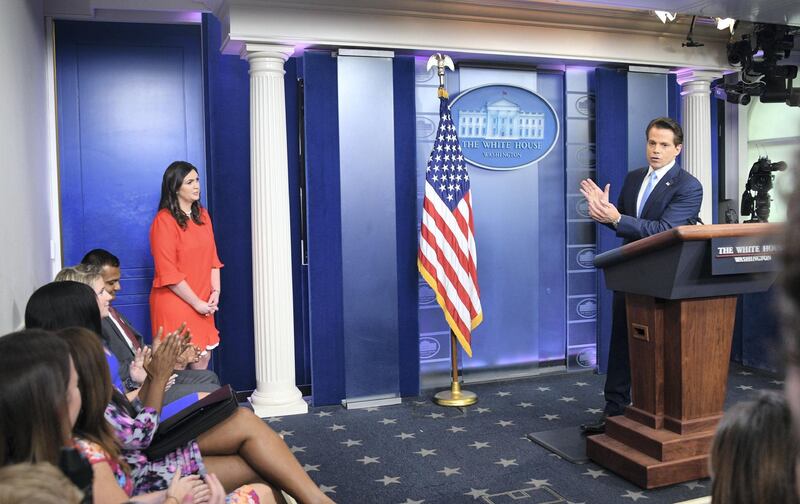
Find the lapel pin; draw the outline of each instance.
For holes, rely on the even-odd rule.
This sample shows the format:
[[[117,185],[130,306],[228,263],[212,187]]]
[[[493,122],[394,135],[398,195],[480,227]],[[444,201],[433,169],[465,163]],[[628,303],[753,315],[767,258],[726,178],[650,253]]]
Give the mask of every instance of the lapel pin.
[[[667,181],[666,184],[666,186],[670,186],[671,185],[671,181]]]

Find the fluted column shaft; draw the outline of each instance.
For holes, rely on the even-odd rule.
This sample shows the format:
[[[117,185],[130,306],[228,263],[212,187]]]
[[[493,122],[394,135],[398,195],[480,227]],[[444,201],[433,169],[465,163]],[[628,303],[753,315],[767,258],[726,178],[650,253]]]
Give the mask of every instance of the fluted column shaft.
[[[250,399],[255,411],[260,417],[307,413],[308,407],[295,383],[292,273],[285,103],[284,92],[284,64],[294,51],[291,46],[246,44],[240,55],[249,62],[250,92],[252,254],[255,346],[257,387]]]
[[[713,80],[720,77],[720,73],[700,70],[685,70],[677,73],[677,80],[681,86],[682,106],[682,125],[684,132],[684,141],[681,159],[681,166],[701,182],[703,189],[703,200],[700,213],[701,220],[707,224],[711,224],[713,207],[712,194],[712,169],[710,99],[710,85]]]

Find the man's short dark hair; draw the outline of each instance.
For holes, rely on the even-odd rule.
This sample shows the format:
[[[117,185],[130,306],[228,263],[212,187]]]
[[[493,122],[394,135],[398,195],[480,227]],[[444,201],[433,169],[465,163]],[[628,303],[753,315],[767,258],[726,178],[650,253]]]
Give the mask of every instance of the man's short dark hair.
[[[102,268],[106,266],[115,267],[120,267],[120,262],[117,257],[106,250],[97,248],[90,251],[85,255],[81,261],[81,264],[97,266],[97,267]]]
[[[668,117],[659,117],[651,120],[646,129],[646,139],[649,138],[649,131],[654,127],[661,129],[668,129],[672,131],[674,136],[673,142],[675,146],[682,145],[683,141],[683,131],[680,125],[672,119]]]

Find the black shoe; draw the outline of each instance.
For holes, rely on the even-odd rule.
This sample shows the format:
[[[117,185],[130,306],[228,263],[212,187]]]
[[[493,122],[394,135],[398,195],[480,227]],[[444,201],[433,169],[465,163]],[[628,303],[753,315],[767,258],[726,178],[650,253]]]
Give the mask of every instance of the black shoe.
[[[605,432],[606,424],[606,417],[605,414],[602,418],[596,421],[580,425],[580,428],[583,433],[588,435],[593,434],[600,434]]]

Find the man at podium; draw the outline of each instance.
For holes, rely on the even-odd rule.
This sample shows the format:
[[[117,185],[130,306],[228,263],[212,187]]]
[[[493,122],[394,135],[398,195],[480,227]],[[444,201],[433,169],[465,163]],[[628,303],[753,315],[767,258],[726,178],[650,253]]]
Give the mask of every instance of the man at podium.
[[[594,181],[587,179],[581,181],[580,190],[587,201],[589,214],[592,219],[613,229],[619,237],[623,238],[623,245],[677,226],[698,223],[702,200],[703,188],[698,180],[679,166],[675,159],[682,150],[683,134],[681,126],[670,118],[660,117],[651,121],[646,128],[646,155],[648,166],[628,172],[619,195],[616,206],[609,201],[610,183],[602,190]],[[607,376],[604,389],[605,405],[603,417],[597,422],[581,425],[582,430],[587,433],[600,433],[605,431],[605,421],[607,417],[621,415],[630,401],[631,374],[628,347],[627,322],[624,293],[614,292],[613,303],[612,327]]]

